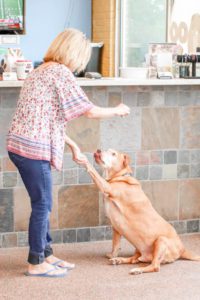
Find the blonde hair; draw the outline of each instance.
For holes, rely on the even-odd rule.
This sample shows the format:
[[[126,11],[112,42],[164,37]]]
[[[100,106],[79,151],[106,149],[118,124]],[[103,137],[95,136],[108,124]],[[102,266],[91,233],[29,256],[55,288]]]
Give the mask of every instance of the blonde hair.
[[[53,41],[47,51],[44,58],[45,63],[51,61],[66,65],[72,72],[76,71],[78,72],[83,71],[86,67],[91,55],[91,49],[90,42],[81,31],[74,29],[70,28],[65,30],[58,35]]]

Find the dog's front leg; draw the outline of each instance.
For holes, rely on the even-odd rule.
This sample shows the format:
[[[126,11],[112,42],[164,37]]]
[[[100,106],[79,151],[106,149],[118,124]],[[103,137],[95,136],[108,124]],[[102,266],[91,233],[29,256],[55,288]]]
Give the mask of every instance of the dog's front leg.
[[[112,247],[112,252],[107,254],[106,255],[107,259],[108,257],[109,259],[114,258],[118,256],[118,253],[120,249],[120,244],[121,236],[113,227],[113,232]]]
[[[109,196],[113,195],[113,192],[110,184],[102,177],[99,174],[95,169],[93,166],[88,163],[86,167],[88,173],[89,173],[92,178],[94,182],[102,193],[106,195],[104,196]]]

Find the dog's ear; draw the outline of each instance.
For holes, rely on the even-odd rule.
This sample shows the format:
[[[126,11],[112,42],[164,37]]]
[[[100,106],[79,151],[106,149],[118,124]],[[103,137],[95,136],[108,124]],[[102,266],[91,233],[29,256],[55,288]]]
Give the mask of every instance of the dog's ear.
[[[129,166],[131,161],[130,157],[126,154],[124,154],[124,159],[123,164],[125,168]]]

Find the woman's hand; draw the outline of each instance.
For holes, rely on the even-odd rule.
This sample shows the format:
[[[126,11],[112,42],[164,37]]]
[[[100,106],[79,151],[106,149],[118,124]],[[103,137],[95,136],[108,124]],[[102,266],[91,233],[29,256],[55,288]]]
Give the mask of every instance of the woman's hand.
[[[88,162],[88,160],[86,156],[78,150],[74,150],[73,153],[73,160],[78,164],[80,164],[86,166]]]
[[[122,103],[119,104],[119,105],[115,107],[116,112],[115,113],[116,116],[125,116],[129,114],[130,114],[130,108],[126,105]]]

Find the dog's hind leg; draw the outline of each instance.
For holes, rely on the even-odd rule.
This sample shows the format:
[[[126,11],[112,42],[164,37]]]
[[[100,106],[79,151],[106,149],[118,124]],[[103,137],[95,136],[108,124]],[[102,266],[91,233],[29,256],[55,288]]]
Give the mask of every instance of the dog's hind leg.
[[[200,261],[200,256],[198,255],[193,254],[193,253],[188,250],[185,249],[182,254],[181,253],[180,259],[192,260],[193,261]]]
[[[128,258],[122,257],[118,257],[110,259],[110,263],[114,265],[125,264],[134,264],[139,262],[138,258],[142,255],[136,250],[135,254],[131,257],[126,257]]]
[[[107,254],[106,255],[107,258],[113,258],[118,256],[118,253],[120,249],[120,245],[121,235],[113,228],[112,246],[112,252]]]
[[[163,260],[164,259],[167,248],[167,238],[161,236],[155,241],[154,246],[153,256],[152,263],[149,265],[145,267],[134,268],[130,270],[130,274],[135,274],[133,275],[139,274],[151,272],[158,272],[160,269],[160,265]]]

